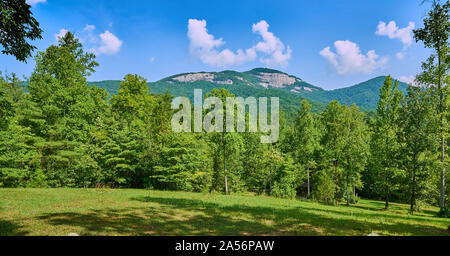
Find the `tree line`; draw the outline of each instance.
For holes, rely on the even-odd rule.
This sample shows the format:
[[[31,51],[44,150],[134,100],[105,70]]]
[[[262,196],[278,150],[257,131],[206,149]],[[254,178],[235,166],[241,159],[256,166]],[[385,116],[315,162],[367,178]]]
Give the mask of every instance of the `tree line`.
[[[359,196],[384,200],[386,210],[392,201],[410,203],[412,213],[425,204],[440,205],[441,214],[445,215],[450,181],[445,173],[448,162],[448,90],[450,61],[448,36],[450,32],[449,9],[449,1],[442,5],[436,2],[424,22],[424,28],[413,31],[415,38],[434,52],[422,65],[423,72],[416,77],[416,86],[410,85],[405,96],[398,88],[398,83],[388,76],[381,88],[377,111],[370,113],[361,112],[356,105],[347,106],[333,100],[322,113],[312,113],[308,100],[303,100],[294,122],[288,122],[280,115],[280,141],[272,144],[260,144],[260,133],[245,132],[241,133],[174,133],[171,128],[171,118],[175,111],[171,109],[172,96],[168,94],[150,94],[146,79],[137,75],[125,75],[117,95],[109,95],[106,90],[88,85],[87,79],[98,65],[93,54],[84,51],[78,39],[70,31],[55,44],[35,56],[36,65],[30,77],[24,82],[14,75],[5,74],[0,77],[0,187],[76,187],[145,188],[150,189],[230,193],[249,192],[285,198],[305,197],[337,205],[341,201],[349,205],[357,202]],[[214,89],[207,95],[222,98],[235,97],[224,89]]]

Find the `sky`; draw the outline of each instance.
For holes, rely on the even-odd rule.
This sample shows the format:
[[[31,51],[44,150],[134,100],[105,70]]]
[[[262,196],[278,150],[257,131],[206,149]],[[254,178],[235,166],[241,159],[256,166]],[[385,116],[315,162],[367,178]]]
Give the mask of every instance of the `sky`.
[[[87,80],[92,81],[121,79],[128,73],[141,75],[150,81],[156,81],[174,74],[190,72],[231,70],[246,71],[258,67],[266,67],[276,69],[298,77],[312,84],[328,90],[350,86],[381,75],[389,75],[409,83],[420,70],[421,64],[431,52],[413,39],[412,30],[422,27],[429,4],[421,4],[422,0],[337,0],[249,1],[219,0],[201,1],[131,0],[127,1],[113,0],[26,0],[32,7],[32,12],[44,31],[42,40],[32,42],[41,52],[51,45],[57,43],[57,38],[67,31],[74,32],[83,44],[85,50],[95,54],[100,65]],[[28,77],[33,71],[35,63],[31,57],[26,64],[18,61],[13,56],[0,55],[0,70]]]

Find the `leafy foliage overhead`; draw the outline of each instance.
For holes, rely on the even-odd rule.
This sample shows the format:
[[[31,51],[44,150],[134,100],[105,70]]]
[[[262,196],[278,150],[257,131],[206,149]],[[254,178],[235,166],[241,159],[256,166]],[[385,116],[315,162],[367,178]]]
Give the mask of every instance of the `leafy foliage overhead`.
[[[42,31],[39,27],[39,23],[32,15],[31,6],[27,4],[25,0],[0,0],[0,43],[3,47],[2,53],[15,56],[17,60],[25,62],[27,58],[31,56],[32,52],[36,47],[28,43],[27,40],[31,40],[42,39]]]

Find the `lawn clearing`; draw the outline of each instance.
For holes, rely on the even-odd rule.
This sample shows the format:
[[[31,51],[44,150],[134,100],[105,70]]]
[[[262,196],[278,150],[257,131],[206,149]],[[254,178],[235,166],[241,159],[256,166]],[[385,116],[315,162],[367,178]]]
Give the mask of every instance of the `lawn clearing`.
[[[112,236],[119,235],[272,235],[367,235],[372,232],[382,235],[449,235],[446,231],[450,223],[450,219],[435,218],[438,208],[429,208],[415,215],[408,215],[408,206],[392,203],[389,211],[380,210],[385,206],[382,202],[363,200],[358,204],[349,207],[343,206],[335,207],[307,201],[289,200],[258,196],[238,195],[226,196],[222,195],[178,192],[139,190],[73,189],[0,189],[0,235],[36,235],[40,236],[59,235],[65,236],[69,234]]]

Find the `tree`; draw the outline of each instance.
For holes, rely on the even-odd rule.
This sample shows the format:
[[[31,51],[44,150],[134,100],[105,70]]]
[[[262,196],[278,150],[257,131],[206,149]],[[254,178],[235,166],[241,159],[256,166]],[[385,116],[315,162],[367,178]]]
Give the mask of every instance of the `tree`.
[[[217,146],[220,142],[222,147],[216,147],[217,154],[220,150],[223,154],[223,165],[225,193],[227,196],[229,193],[228,183],[227,166],[227,141],[226,118],[226,111],[227,113],[226,105],[221,107],[224,109],[217,110],[222,114],[223,120],[216,120],[213,122],[219,122],[221,121],[223,125],[221,135],[221,139],[219,140],[216,133],[212,133],[212,137],[211,141],[215,142]],[[221,100],[222,104],[226,103],[226,99],[230,97],[235,97],[228,90],[221,88],[223,89],[214,89],[205,96],[208,97],[216,97]],[[217,170],[219,166],[215,163],[215,169]],[[227,137],[231,138],[231,134]],[[216,153],[216,160],[218,156]],[[235,111],[234,110],[227,110],[229,111]]]
[[[422,202],[431,201],[426,197],[430,192],[431,183],[433,180],[437,160],[434,153],[434,150],[438,141],[436,138],[439,135],[435,133],[435,123],[432,119],[435,115],[433,115],[433,105],[432,98],[429,92],[419,87],[409,86],[408,91],[401,112],[400,120],[402,132],[401,140],[402,146],[402,159],[404,168],[406,171],[406,179],[405,185],[410,204],[410,212],[413,213],[419,208],[418,201]]]
[[[318,131],[315,125],[315,121],[313,116],[310,112],[312,105],[308,103],[308,102],[305,98],[301,103],[302,106],[298,113],[295,123],[294,128],[294,138],[296,146],[294,149],[295,158],[300,165],[306,166],[307,176],[307,194],[309,198],[311,193],[310,188],[310,169],[314,167],[315,164],[314,157],[313,158],[315,152],[319,147],[319,136]]]
[[[172,113],[170,106],[171,97],[167,94],[159,95],[154,95],[150,94],[146,79],[138,75],[127,74],[124,78],[120,85],[118,94],[112,96],[111,103],[111,108],[121,133],[127,130],[129,141],[119,138],[114,141],[122,151],[119,151],[122,159],[116,159],[112,156],[112,162],[116,162],[116,167],[126,167],[128,174],[125,184],[134,187],[152,186],[152,182],[158,182],[157,176],[154,172],[154,166],[166,166],[160,162],[167,156],[163,154],[171,144],[167,142],[169,120]]]
[[[340,175],[338,165],[344,158],[344,149],[346,145],[346,139],[345,116],[344,112],[345,106],[340,105],[338,101],[331,101],[327,107],[327,108],[322,114],[322,120],[324,128],[324,135],[321,142],[323,147],[322,158],[323,164],[325,168],[329,168],[334,164],[334,173],[330,176],[334,176],[334,184],[335,182],[334,193],[335,205],[338,206],[339,194],[339,177]]]
[[[261,156],[266,154],[269,149],[267,144],[260,143],[260,133],[254,133],[246,132],[241,134],[243,139],[243,144],[245,155],[245,161],[242,162],[243,168],[243,176],[245,181],[246,187],[249,191],[259,194],[266,192],[266,189],[263,185],[266,178],[266,170],[264,164],[264,160]]]
[[[277,151],[273,145],[271,145],[269,150],[264,153],[263,158],[263,169],[265,169],[265,181],[264,186],[270,191],[270,195],[281,198],[295,199],[297,193],[296,189],[297,189],[299,182],[303,181],[305,177],[304,173],[300,173],[295,169],[299,168],[295,166],[291,157],[288,155],[283,154]]]
[[[401,104],[404,95],[398,89],[398,82],[393,83],[392,79],[389,75],[380,89],[380,99],[378,104],[376,120],[373,129],[373,134],[371,144],[372,166],[377,177],[375,186],[377,190],[385,199],[385,209],[389,209],[389,202],[392,192],[398,189],[398,180],[402,174],[399,154],[401,146],[399,140],[400,127],[399,126],[399,119]]]
[[[0,129],[5,128],[7,127],[7,123],[9,118],[13,115],[13,102],[11,96],[8,92],[9,86],[9,77],[6,77],[0,76]]]
[[[444,5],[435,0],[432,3],[432,7],[424,21],[424,27],[414,31],[414,36],[417,42],[422,41],[426,48],[431,48],[433,52],[429,58],[422,65],[423,72],[417,76],[417,82],[428,87],[434,96],[437,105],[436,112],[440,121],[440,127],[438,131],[439,135],[440,145],[441,174],[440,183],[440,209],[442,214],[446,214],[445,185],[446,161],[446,139],[448,136],[448,103],[447,96],[449,92],[450,72],[450,49],[449,45],[450,27],[450,1],[447,0]]]
[[[3,47],[2,53],[15,56],[18,61],[26,62],[27,58],[31,56],[32,52],[36,47],[29,44],[26,39],[31,40],[42,39],[42,31],[39,27],[39,23],[37,21],[32,15],[31,6],[27,4],[25,0],[0,0],[0,43]]]
[[[346,195],[347,207],[350,204],[349,187],[351,185],[354,192],[355,190],[356,184],[361,184],[360,178],[362,170],[365,168],[369,153],[369,134],[367,126],[363,120],[364,114],[360,112],[358,107],[355,104],[350,107],[345,107],[345,125],[343,129],[345,132],[345,145],[343,151],[343,155],[344,155],[342,163],[344,172],[346,189]]]
[[[38,183],[43,184],[37,179],[43,179],[39,169],[40,161],[40,153],[36,150],[35,143],[40,139],[33,134],[33,127],[22,121],[24,117],[33,113],[33,106],[30,105],[23,92],[22,84],[13,73],[11,76],[0,77],[0,104],[3,108],[3,121],[0,127],[0,187],[25,187],[34,186]]]
[[[204,140],[190,133],[171,133],[166,136],[167,144],[162,148],[161,155],[161,159],[155,168],[155,174],[151,177],[156,179],[157,184],[156,188],[171,190],[202,192],[209,190],[211,185],[212,171],[212,162],[207,145]]]
[[[39,52],[35,58],[36,62],[36,66],[29,82],[28,88],[34,102],[40,104],[49,124],[55,124],[60,122],[62,130],[59,135],[66,138],[80,138],[73,133],[75,130],[68,129],[64,131],[65,128],[69,128],[69,124],[75,121],[77,114],[83,115],[82,109],[90,97],[90,91],[86,80],[86,76],[90,75],[98,64],[95,60],[95,55],[83,51],[82,45],[76,37],[69,31],[65,36],[59,39],[58,45],[52,45],[44,52]]]
[[[148,92],[149,89],[147,83],[146,79],[137,75],[128,74],[124,77],[123,81],[121,81],[118,94],[112,96],[111,100],[112,108],[113,112],[118,114],[118,118],[124,119],[130,125],[133,120],[138,120],[145,115],[149,114],[144,112],[147,105],[151,105],[152,101],[151,96]]]
[[[99,116],[99,111],[105,108],[106,97],[101,98],[98,89],[91,89],[85,79],[94,69],[98,65],[93,54],[84,52],[81,43],[69,31],[65,36],[59,39],[58,45],[52,45],[43,52],[39,52],[35,58],[36,66],[30,80],[27,88],[30,94],[30,98],[37,106],[44,122],[40,127],[39,135],[43,140],[35,145],[42,154],[41,166],[49,180],[51,186],[78,186],[80,174],[84,169],[79,163],[87,154],[86,150],[91,138],[90,134],[95,128],[95,122]]]

